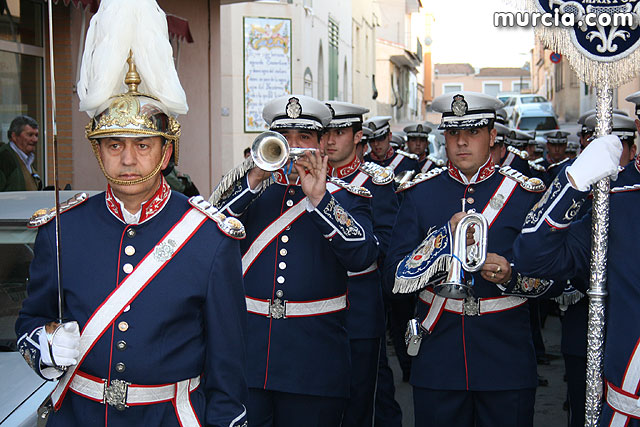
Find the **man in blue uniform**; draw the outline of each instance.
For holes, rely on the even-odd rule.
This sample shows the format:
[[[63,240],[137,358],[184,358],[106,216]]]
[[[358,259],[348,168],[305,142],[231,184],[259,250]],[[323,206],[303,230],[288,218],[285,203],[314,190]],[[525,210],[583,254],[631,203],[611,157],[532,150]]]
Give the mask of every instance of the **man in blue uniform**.
[[[380,253],[377,261],[365,270],[358,272],[348,272],[349,306],[347,313],[347,330],[349,335],[352,360],[350,396],[341,426],[372,426],[380,347],[385,333],[385,322],[380,269],[389,244],[389,239],[397,211],[398,205],[393,186],[393,173],[372,162],[363,163],[356,154],[356,148],[360,141],[362,133],[362,116],[369,110],[346,102],[328,101],[334,116],[327,127],[328,136],[326,150],[329,161],[329,175],[344,180],[352,185],[365,187],[372,193],[373,230],[379,242]]]
[[[435,167],[440,167],[444,166],[444,162],[431,155],[429,151],[429,143],[428,136],[432,129],[428,125],[421,123],[415,123],[405,127],[404,131],[407,135],[407,145],[409,153],[414,154],[418,156],[418,168],[415,172],[426,172]]]
[[[581,278],[584,283],[588,283],[591,251],[591,230],[592,220],[590,212],[580,218],[578,214],[588,197],[591,186],[600,179],[610,175],[614,178],[618,174],[622,145],[616,135],[608,135],[592,141],[574,162],[559,173],[548,190],[527,216],[523,231],[514,244],[516,262],[524,272],[561,279]],[[640,415],[637,404],[638,378],[636,374],[640,369],[640,353],[638,345],[639,329],[637,283],[627,263],[618,261],[628,259],[630,253],[637,249],[638,223],[633,215],[634,209],[639,204],[637,191],[640,187],[640,174],[637,162],[628,166],[619,175],[617,180],[611,182],[607,275],[606,326],[604,348],[605,403],[602,409],[600,426],[638,426]]]
[[[321,154],[325,148],[326,136],[322,133],[332,117],[331,110],[323,103],[307,96],[289,95],[272,100],[264,107],[263,117],[273,131],[281,133],[292,147],[316,149],[294,162],[289,163],[272,174],[256,167],[241,177],[219,203],[223,212],[242,218],[247,228],[247,237],[241,244],[244,279],[250,332],[248,343],[249,367],[249,424],[253,426],[300,426],[304,425],[339,426],[350,388],[350,363],[349,338],[346,328],[348,271],[360,272],[369,268],[377,258],[378,250],[372,227],[369,191],[340,179],[328,177],[328,156]],[[376,284],[372,282],[370,292],[376,293]]]
[[[517,266],[512,265],[512,246],[527,212],[545,186],[539,179],[526,177],[510,168],[496,169],[490,155],[496,132],[493,126],[496,110],[503,104],[494,97],[474,92],[458,92],[439,96],[433,103],[434,110],[441,112],[449,162],[447,167],[419,175],[397,190],[404,192],[404,198],[397,217],[385,266],[386,285],[395,281],[394,291],[411,292],[423,287],[449,269],[453,264],[449,255],[441,255],[435,263],[425,262],[451,246],[448,222],[452,221],[452,228],[465,213],[472,210],[482,214],[488,223],[488,253],[480,272],[465,274],[464,284],[471,280],[471,295],[464,299],[455,299],[435,294],[430,286],[420,291],[418,306],[422,343],[413,360],[411,375],[416,426],[532,426],[536,380],[536,362],[529,324],[529,310],[524,298],[502,295],[530,282],[518,274]],[[426,273],[415,280],[405,279],[402,264],[426,268]]]
[[[559,131],[552,131],[545,134],[547,151],[547,158],[539,164],[546,169],[543,179],[546,185],[550,184],[559,172],[566,164],[569,159],[568,155],[566,153],[569,132]]]
[[[401,150],[394,149],[390,144],[392,134],[391,129],[389,124],[390,116],[376,116],[364,122],[363,126],[367,127],[373,131],[373,135],[368,141],[372,151],[364,157],[367,162],[373,162],[385,167],[390,167],[397,177],[402,171],[412,170],[416,170],[417,166],[417,156]]]
[[[49,415],[49,426],[201,426],[246,426],[245,336],[246,332],[246,309],[242,287],[241,264],[238,240],[245,235],[241,222],[226,218],[201,198],[189,198],[171,191],[161,172],[167,165],[175,148],[177,159],[180,126],[174,116],[187,110],[186,101],[175,70],[160,70],[140,64],[138,77],[130,56],[127,82],[131,91],[102,99],[101,87],[81,78],[81,108],[96,112],[86,130],[101,169],[109,183],[105,192],[87,199],[84,193],[61,205],[60,226],[61,272],[64,295],[64,320],[59,324],[56,265],[55,210],[36,212],[30,225],[39,228],[35,244],[28,293],[16,324],[19,350],[33,369],[45,379],[60,379],[51,399],[56,411]],[[164,92],[145,95],[136,91],[141,78],[166,72]],[[168,35],[154,42],[154,49],[162,45],[169,54],[167,63],[172,63]],[[104,0],[91,25],[100,25],[101,11],[111,3]],[[157,9],[143,12],[157,14],[148,18],[164,18],[164,13]],[[113,53],[112,61],[126,60]],[[83,61],[83,69],[92,65]]]

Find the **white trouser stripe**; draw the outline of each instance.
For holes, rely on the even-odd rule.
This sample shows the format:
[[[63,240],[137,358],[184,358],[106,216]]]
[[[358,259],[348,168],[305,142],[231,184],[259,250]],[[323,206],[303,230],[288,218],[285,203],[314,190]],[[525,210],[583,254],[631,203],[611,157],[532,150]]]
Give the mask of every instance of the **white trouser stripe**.
[[[194,411],[189,398],[190,389],[189,384],[191,380],[177,382],[175,386],[176,387],[175,408],[177,417],[181,427],[200,427],[201,425]]]
[[[75,374],[90,349],[119,314],[173,257],[183,246],[200,226],[209,218],[196,209],[192,207],[183,217],[144,258],[121,284],[111,294],[93,314],[85,326],[80,336],[78,364],[70,367],[61,379],[51,395],[53,404],[58,408],[62,398]],[[166,258],[152,256],[155,249],[161,246],[177,248]],[[173,240],[172,245],[167,244],[168,240]]]

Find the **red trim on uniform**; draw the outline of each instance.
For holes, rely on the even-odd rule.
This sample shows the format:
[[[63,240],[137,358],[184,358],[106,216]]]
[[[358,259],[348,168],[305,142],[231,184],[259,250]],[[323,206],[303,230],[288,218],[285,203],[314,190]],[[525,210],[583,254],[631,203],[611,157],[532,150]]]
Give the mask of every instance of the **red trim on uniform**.
[[[559,227],[550,223],[548,219],[549,218],[545,218],[545,223],[551,228],[558,230],[562,230],[566,229],[569,225],[568,223],[565,227]]]
[[[468,184],[476,184],[481,182],[487,179],[492,176],[495,172],[495,165],[490,155],[489,158],[480,168],[477,173],[477,177],[475,182],[471,182]],[[447,164],[448,174],[454,179],[462,184],[466,184],[463,179],[459,169],[455,167],[451,161],[449,160]]]
[[[268,339],[267,356],[265,370],[265,378],[263,388],[266,389],[268,378],[268,371],[270,354],[271,334],[273,318],[269,316],[269,326]],[[273,284],[272,292],[272,296],[271,300],[274,301],[276,282],[278,255],[279,255],[278,248],[280,239],[276,239],[276,252],[275,257]],[[287,192],[289,185],[285,189],[284,196],[282,200],[280,215],[278,217],[282,216],[284,212],[284,208]],[[257,255],[254,260],[259,258]],[[266,247],[269,245],[265,245],[265,249]],[[280,234],[278,233],[276,237]]]
[[[153,217],[165,207],[169,199],[171,193],[171,189],[164,178],[162,176],[160,186],[150,199],[141,205],[141,215],[138,224],[141,224]],[[121,206],[113,193],[110,185],[108,185],[105,195],[106,204],[109,211],[121,221],[126,224]]]
[[[334,230],[332,233],[324,237],[328,240],[332,239],[337,233],[337,230]]]
[[[114,327],[115,320],[121,315],[124,310],[124,307],[114,318],[110,324],[101,332],[87,351],[82,359],[78,361],[78,366],[79,368],[87,356],[109,327]],[[127,305],[134,301],[137,297],[156,276],[159,272],[163,270],[166,265],[170,260],[167,260],[149,279],[129,301]],[[90,323],[94,316],[98,311],[112,295],[116,290],[117,288],[112,291],[94,311],[85,324],[81,334],[84,333],[86,326]],[[203,216],[202,221],[188,237],[183,244],[174,251],[176,254],[199,229],[206,221],[207,217]],[[184,214],[159,241],[162,241],[184,218],[193,208],[191,208],[184,213]],[[56,411],[60,406],[61,404],[73,378],[70,379],[65,389],[61,394]],[[153,253],[153,249],[140,261],[139,265],[149,256]],[[117,278],[119,278],[119,265],[118,268]]]
[[[173,405],[177,420],[181,427],[185,427],[184,426],[180,417],[177,406],[177,384],[178,383],[174,384],[174,397],[175,398],[171,399],[172,405]]]
[[[463,348],[463,352],[465,368],[465,374],[466,388],[467,392],[469,390],[468,369],[467,359],[466,348],[465,331],[464,322],[465,316],[461,316],[462,326],[462,334]]]
[[[291,315],[287,314],[286,317],[289,318],[296,318],[309,317],[313,317],[330,314],[342,311],[346,309],[346,306],[344,307],[336,310],[313,314],[297,315]]]
[[[637,171],[640,172],[640,155],[637,155],[634,162],[634,165]]]
[[[102,403],[103,403],[103,401],[89,396],[82,393],[76,390],[71,389],[72,392],[82,397],[95,402]],[[106,424],[106,413],[105,415],[105,426]]]
[[[383,158],[381,158],[377,157],[373,151],[370,152],[371,157],[373,161],[380,162],[385,161],[393,157],[395,152],[393,148],[393,147],[390,146]]]
[[[346,177],[358,170],[362,163],[358,157],[354,153],[354,158],[347,164],[343,166],[335,168],[328,164],[328,170],[327,172],[328,176],[340,178],[341,179]]]

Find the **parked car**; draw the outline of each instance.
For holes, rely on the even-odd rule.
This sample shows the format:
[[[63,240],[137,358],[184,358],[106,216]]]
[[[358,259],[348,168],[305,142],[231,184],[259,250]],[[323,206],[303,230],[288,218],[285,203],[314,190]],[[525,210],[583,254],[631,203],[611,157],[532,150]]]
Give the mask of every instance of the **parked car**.
[[[553,106],[546,98],[540,95],[532,94],[517,94],[509,97],[505,103],[504,107],[508,117],[517,120],[517,116],[522,109],[534,105],[551,113],[554,114]]]
[[[496,97],[502,102],[505,103],[512,97],[518,95],[518,93],[514,92],[499,92]]]
[[[44,380],[31,370],[17,350],[14,327],[22,302],[26,298],[29,279],[29,266],[33,257],[33,245],[38,230],[26,228],[29,217],[38,209],[54,206],[54,193],[49,191],[42,192],[31,191],[27,192],[0,192],[0,427],[36,426],[38,421],[37,409],[47,398],[57,383]],[[60,199],[64,201],[73,196],[78,191],[60,191]]]
[[[554,113],[543,107],[534,104],[531,105],[521,106],[516,117],[515,115],[510,119],[511,127],[522,130],[528,131],[532,130],[537,131],[544,131],[548,130],[559,129],[558,121]]]

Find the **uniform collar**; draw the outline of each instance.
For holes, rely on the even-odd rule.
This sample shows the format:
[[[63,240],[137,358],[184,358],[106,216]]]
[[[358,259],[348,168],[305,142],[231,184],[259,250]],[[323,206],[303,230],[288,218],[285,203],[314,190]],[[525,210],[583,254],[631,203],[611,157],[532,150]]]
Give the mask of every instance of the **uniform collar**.
[[[383,158],[378,158],[372,150],[371,152],[371,156],[372,160],[380,162],[383,161],[387,160],[393,157],[395,152],[393,148],[393,147],[390,146],[388,150],[385,154]]]
[[[463,174],[449,161],[447,165],[449,175],[454,179],[459,182],[466,185],[469,184],[473,184],[481,182],[487,179],[495,173],[495,166],[490,155],[489,158],[485,163],[470,180]]]
[[[167,183],[163,175],[160,187],[158,189],[151,198],[142,204],[138,219],[134,224],[142,224],[155,216],[166,206],[171,194],[171,189]],[[105,199],[108,210],[118,219],[122,222],[126,224],[130,223],[132,215],[127,215],[130,221],[127,221],[123,213],[124,209],[123,205],[116,197],[113,193],[110,185],[108,185],[105,195]]]
[[[272,175],[275,182],[276,183],[282,185],[292,185],[299,186],[300,184],[300,178],[299,176],[297,177],[295,182],[291,183],[288,176],[283,169],[280,169],[273,172]]]
[[[636,157],[634,163],[636,169],[640,174],[640,155],[636,155]]]
[[[354,159],[346,165],[340,167],[334,168],[329,165],[328,168],[328,175],[332,177],[336,177],[341,179],[350,175],[359,169],[361,162],[359,158],[354,153]]]
[[[426,150],[425,152],[421,153],[419,157],[418,162],[421,162],[426,160],[427,156]]]

